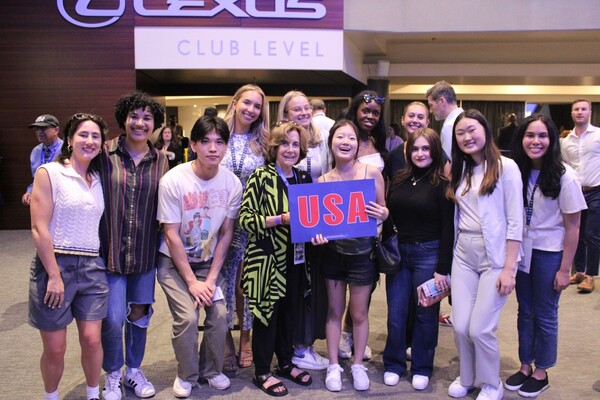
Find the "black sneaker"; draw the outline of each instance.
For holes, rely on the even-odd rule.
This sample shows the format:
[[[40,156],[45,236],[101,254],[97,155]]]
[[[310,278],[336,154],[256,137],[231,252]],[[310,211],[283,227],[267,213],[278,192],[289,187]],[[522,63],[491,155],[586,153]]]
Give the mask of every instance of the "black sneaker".
[[[506,380],[504,385],[507,390],[512,391],[518,391],[531,375],[525,375],[523,372],[519,371],[518,372],[512,375]]]
[[[518,392],[520,396],[528,398],[532,398],[537,397],[540,393],[550,387],[547,374],[543,380],[539,380],[533,377],[529,377],[525,383],[521,387]]]

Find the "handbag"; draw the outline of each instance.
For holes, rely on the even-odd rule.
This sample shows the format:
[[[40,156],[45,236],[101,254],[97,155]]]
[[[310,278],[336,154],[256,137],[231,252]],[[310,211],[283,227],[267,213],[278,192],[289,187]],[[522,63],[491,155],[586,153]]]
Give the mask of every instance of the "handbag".
[[[391,274],[399,272],[401,268],[401,258],[397,234],[397,230],[390,215],[383,223],[381,235],[374,238],[374,249],[373,253],[379,273],[387,274]]]

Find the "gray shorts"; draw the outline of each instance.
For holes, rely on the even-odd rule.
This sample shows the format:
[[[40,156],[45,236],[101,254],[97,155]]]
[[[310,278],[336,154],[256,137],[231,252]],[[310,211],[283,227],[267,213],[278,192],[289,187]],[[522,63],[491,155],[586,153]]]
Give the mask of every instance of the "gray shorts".
[[[105,263],[101,257],[59,254],[55,253],[56,259],[60,270],[65,292],[63,306],[53,309],[44,304],[44,297],[47,290],[48,276],[37,254],[32,261],[30,273],[29,304],[29,322],[33,327],[45,331],[53,331],[62,329],[69,325],[73,319],[80,320],[102,320],[107,316],[108,296],[108,286]]]

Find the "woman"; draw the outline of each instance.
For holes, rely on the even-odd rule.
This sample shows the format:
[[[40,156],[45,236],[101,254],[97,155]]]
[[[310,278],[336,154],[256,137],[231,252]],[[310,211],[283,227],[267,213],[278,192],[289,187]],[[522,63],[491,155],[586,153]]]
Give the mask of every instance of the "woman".
[[[283,121],[272,131],[268,149],[269,164],[257,169],[249,178],[240,209],[240,226],[248,232],[248,241],[245,252],[242,285],[254,318],[252,344],[255,368],[254,383],[264,392],[273,396],[284,396],[289,392],[281,381],[270,373],[270,366],[274,352],[278,359],[277,374],[305,387],[312,383],[311,375],[292,364],[293,348],[293,330],[296,316],[291,311],[292,300],[303,293],[305,288],[300,287],[304,268],[297,264],[295,253],[302,251],[303,246],[291,245],[289,225],[290,221],[287,189],[290,184],[311,183],[310,175],[293,167],[307,154],[308,134],[305,129],[293,122]]]
[[[221,165],[233,172],[240,180],[244,189],[252,172],[265,164],[269,134],[268,128],[269,114],[269,105],[265,95],[261,88],[252,84],[246,84],[238,89],[232,98],[224,118],[231,132],[227,151]],[[244,298],[240,285],[241,269],[244,250],[247,240],[247,233],[237,225],[234,236],[224,267],[226,278],[226,291],[225,296],[228,313],[227,317],[229,328],[233,328],[234,311],[237,311],[237,315],[240,326],[240,338],[238,364],[240,368],[246,368],[252,365],[253,361],[250,338],[250,333],[252,326],[252,315]],[[227,338],[226,354],[224,364],[224,371],[235,371],[236,367],[235,356],[235,345],[230,331]]]
[[[285,120],[294,121],[306,129],[310,136],[308,147],[308,153],[306,158],[300,161],[297,167],[309,173],[314,180],[331,169],[331,161],[329,152],[327,146],[329,132],[319,129],[312,121],[312,108],[306,95],[299,91],[294,90],[286,93],[282,98],[279,104],[278,111],[278,121]]]
[[[358,137],[359,141],[358,156],[357,160],[364,164],[368,164],[376,167],[379,171],[385,175],[384,167],[388,158],[388,153],[385,147],[386,137],[386,133],[383,114],[384,97],[380,97],[375,91],[366,90],[361,92],[353,98],[349,107],[345,114],[344,118],[352,121],[358,129]],[[345,359],[350,359],[353,352],[353,344],[352,326],[353,322],[349,313],[346,313],[342,330],[343,330],[339,347],[339,357]],[[372,356],[372,349],[367,345],[364,356],[364,360],[369,360]]]
[[[58,161],[42,165],[36,172],[32,194],[31,209],[32,231],[37,253],[32,263],[29,293],[29,323],[40,331],[43,347],[40,365],[46,400],[58,400],[58,384],[63,374],[66,345],[67,326],[76,319],[82,353],[81,362],[87,385],[87,400],[99,399],[99,385],[103,353],[101,341],[101,323],[107,312],[108,288],[105,265],[99,254],[99,244],[98,226],[104,207],[102,187],[99,178],[99,155],[106,139],[107,126],[100,117],[89,114],[75,114],[67,123],[63,131],[64,141]]]
[[[340,391],[342,387],[341,374],[343,370],[338,363],[338,347],[340,342],[342,317],[346,307],[346,290],[349,285],[349,310],[353,320],[354,356],[352,367],[353,382],[355,390],[368,390],[369,380],[363,360],[369,332],[368,307],[372,287],[378,278],[375,262],[371,256],[373,249],[373,237],[362,237],[361,238],[345,239],[327,242],[325,256],[328,262],[323,265],[323,275],[325,276],[329,303],[326,330],[327,347],[330,361],[327,369],[326,386],[329,391]],[[351,121],[343,119],[336,122],[331,130],[328,145],[333,157],[333,169],[319,178],[319,182],[375,179],[376,202],[370,202],[366,207],[368,215],[381,221],[388,217],[389,212],[385,205],[383,176],[376,167],[358,161],[359,145],[358,129]]]
[[[293,363],[302,368],[313,370],[325,370],[330,362],[314,350],[315,339],[325,339],[325,328],[327,304],[327,296],[324,279],[318,266],[322,256],[321,248],[308,247],[306,257],[308,270],[307,277],[310,290],[310,294],[293,308],[297,311],[297,325],[294,336],[294,352]],[[301,91],[289,91],[283,97],[279,104],[278,111],[278,118],[295,122],[307,130],[309,134],[308,151],[306,158],[302,159],[296,167],[308,173],[315,182],[322,174],[331,170],[331,162],[330,155],[327,145],[329,132],[317,128],[312,119],[312,108],[307,97]]]
[[[386,291],[388,307],[388,333],[383,358],[385,368],[384,383],[391,386],[396,385],[406,369],[406,331],[411,328],[412,348],[412,357],[411,368],[413,389],[424,390],[428,385],[433,369],[434,356],[438,338],[438,324],[439,302],[429,307],[415,307],[414,324],[407,324],[411,297],[417,299],[417,287],[431,278],[435,278],[436,288],[445,289],[449,286],[449,275],[452,259],[454,203],[445,196],[448,183],[444,173],[444,157],[438,133],[429,128],[420,128],[408,136],[407,145],[407,167],[396,175],[389,190],[387,200],[393,220],[398,231],[398,238],[400,246],[402,267],[399,273],[386,275]]]
[[[169,169],[171,169],[175,166],[181,163],[183,159],[183,150],[180,139],[178,135],[174,135],[171,127],[167,125],[161,129],[158,139],[154,145],[156,149],[162,151],[163,153],[168,159]]]
[[[500,358],[497,339],[495,335],[500,314],[508,296],[514,288],[517,269],[517,259],[523,230],[522,189],[521,177],[517,165],[510,159],[501,156],[493,141],[492,131],[486,119],[479,111],[471,109],[460,114],[453,125],[451,181],[447,195],[457,203],[454,227],[456,232],[451,283],[453,319],[456,343],[460,359],[460,376],[449,386],[448,393],[451,397],[463,397],[476,385],[483,385],[478,400],[501,399],[503,395],[502,383],[499,376]]]
[[[558,335],[558,304],[562,290],[568,287],[570,270],[577,246],[581,211],[587,208],[576,173],[561,160],[558,130],[551,119],[541,114],[536,114],[525,119],[517,129],[512,155],[521,172],[524,190],[522,195],[526,218],[525,234],[522,247],[530,264],[522,261],[516,279],[516,291],[518,303],[518,320],[520,370],[505,381],[505,388],[511,391],[518,391],[522,397],[535,397],[549,387],[547,369],[556,364]],[[535,362],[535,371],[530,365]]]

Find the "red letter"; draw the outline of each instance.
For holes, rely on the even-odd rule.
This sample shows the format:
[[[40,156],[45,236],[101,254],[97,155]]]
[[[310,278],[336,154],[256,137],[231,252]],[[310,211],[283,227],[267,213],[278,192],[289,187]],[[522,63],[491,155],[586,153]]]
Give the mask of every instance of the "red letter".
[[[307,196],[298,196],[298,203],[299,221],[302,226],[306,228],[313,228],[318,224],[319,220],[319,203],[317,195],[308,196],[308,205],[307,202]]]
[[[332,226],[341,224],[344,220],[344,216],[342,212],[335,204],[342,204],[343,202],[342,197],[337,194],[329,194],[324,197],[323,202],[324,206],[330,214],[325,215],[323,219],[325,223]]]
[[[348,212],[348,223],[353,224],[358,222],[360,223],[364,223],[368,222],[368,217],[366,213],[366,205],[364,197],[362,192],[351,192],[350,194]]]

